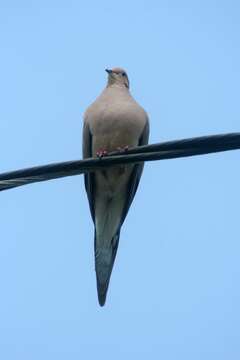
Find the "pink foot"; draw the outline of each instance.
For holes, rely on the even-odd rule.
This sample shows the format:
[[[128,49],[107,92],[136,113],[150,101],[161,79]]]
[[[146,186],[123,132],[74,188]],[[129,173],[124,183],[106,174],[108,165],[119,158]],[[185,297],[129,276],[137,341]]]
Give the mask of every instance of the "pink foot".
[[[109,153],[105,150],[102,149],[98,150],[96,154],[98,158],[101,158],[107,155]]]
[[[129,146],[127,145],[125,146],[119,147],[118,146],[117,151],[123,151],[127,152],[129,150]]]

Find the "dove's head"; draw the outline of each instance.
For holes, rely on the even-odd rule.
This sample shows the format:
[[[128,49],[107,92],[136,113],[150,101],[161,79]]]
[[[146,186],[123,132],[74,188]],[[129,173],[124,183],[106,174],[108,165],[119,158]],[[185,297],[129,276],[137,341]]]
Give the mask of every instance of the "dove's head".
[[[107,86],[116,85],[124,86],[127,88],[129,88],[129,80],[127,74],[125,70],[119,67],[115,67],[117,68],[110,69],[106,69],[106,71],[108,74],[108,82]]]

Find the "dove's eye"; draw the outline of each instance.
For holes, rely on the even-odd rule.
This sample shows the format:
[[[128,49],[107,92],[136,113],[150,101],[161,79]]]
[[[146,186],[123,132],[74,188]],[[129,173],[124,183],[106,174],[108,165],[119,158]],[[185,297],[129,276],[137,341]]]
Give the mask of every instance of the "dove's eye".
[[[126,73],[124,72],[123,71],[122,76],[126,76]]]

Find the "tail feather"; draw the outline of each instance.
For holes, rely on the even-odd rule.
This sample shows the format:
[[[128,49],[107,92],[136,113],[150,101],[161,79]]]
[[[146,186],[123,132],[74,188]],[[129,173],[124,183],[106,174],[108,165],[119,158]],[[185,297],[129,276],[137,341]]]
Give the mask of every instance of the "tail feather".
[[[113,237],[111,242],[108,247],[101,248],[101,247],[97,245],[96,238],[96,231],[95,234],[95,265],[97,285],[98,299],[100,306],[104,306],[105,302],[111,275],[119,243],[120,229],[114,237]]]

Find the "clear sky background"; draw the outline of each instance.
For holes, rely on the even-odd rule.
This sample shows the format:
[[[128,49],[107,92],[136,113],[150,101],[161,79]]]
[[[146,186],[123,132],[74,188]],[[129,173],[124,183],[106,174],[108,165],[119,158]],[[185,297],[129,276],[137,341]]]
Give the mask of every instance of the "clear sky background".
[[[93,228],[81,176],[35,184],[0,193],[0,358],[5,360],[126,359],[203,360],[240,359],[240,287],[240,241],[239,214],[240,188],[239,151],[226,153],[151,163],[146,165],[138,192],[123,228],[118,252],[105,307],[100,309],[97,300],[93,251]],[[0,0],[1,79],[0,86],[0,172],[54,162],[81,158],[82,113],[102,90],[106,81],[105,67],[121,66],[126,68],[130,77],[132,94],[148,112],[151,124],[151,142],[211,134],[239,131],[240,109],[240,6],[238,1],[225,0],[177,1],[70,1],[8,1]]]

